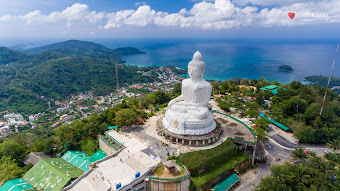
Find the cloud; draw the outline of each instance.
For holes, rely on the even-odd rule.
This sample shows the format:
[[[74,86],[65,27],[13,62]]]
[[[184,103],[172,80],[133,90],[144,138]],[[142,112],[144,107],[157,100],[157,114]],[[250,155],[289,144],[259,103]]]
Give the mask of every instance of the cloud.
[[[137,2],[136,1],[135,6],[146,5],[147,3],[143,1],[144,2]]]
[[[4,21],[8,21],[19,20],[29,23],[46,23],[63,22],[69,25],[76,22],[86,22],[95,23],[101,21],[104,17],[105,19],[105,12],[101,12],[97,13],[96,11],[89,12],[87,4],[81,4],[77,3],[61,11],[54,11],[47,15],[41,14],[41,11],[39,10],[32,11],[22,16],[16,16],[8,15],[0,16],[0,22]]]
[[[254,5],[267,6],[271,6],[276,5],[276,6],[280,5],[281,6],[286,5],[290,5],[296,3],[316,2],[319,2],[319,0],[232,0],[232,4],[233,3],[239,6]]]
[[[213,1],[203,1],[195,3],[189,10],[184,8],[177,12],[171,13],[154,10],[144,2],[140,2],[136,3],[137,9],[123,10],[115,12],[102,12],[90,11],[88,5],[77,3],[61,11],[55,11],[48,14],[42,14],[39,9],[23,15],[0,15],[0,23],[20,20],[33,25],[37,23],[61,23],[70,26],[75,23],[88,24],[94,24],[97,28],[104,29],[127,27],[165,27],[194,28],[212,30],[218,30],[236,27],[259,27],[282,26],[292,26],[325,23],[340,23],[340,12],[337,10],[340,5],[340,1],[336,0],[312,1],[303,0],[305,1],[289,0],[285,1],[281,0],[242,0],[238,1],[232,0],[217,0]],[[287,13],[291,11],[295,12],[297,17],[290,19]],[[313,13],[323,13],[328,15],[325,17],[315,17]],[[278,5],[276,6],[266,7],[256,5]]]

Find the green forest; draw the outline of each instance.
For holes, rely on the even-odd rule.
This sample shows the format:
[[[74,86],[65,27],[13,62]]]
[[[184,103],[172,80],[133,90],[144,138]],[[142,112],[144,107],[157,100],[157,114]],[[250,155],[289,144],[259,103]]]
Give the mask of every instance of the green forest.
[[[327,76],[309,76],[304,78],[306,79],[306,80],[313,83],[314,85],[323,87],[327,87],[327,85],[329,77]],[[331,76],[330,85],[329,83],[329,88],[331,88],[335,86],[340,86],[340,78],[332,77]],[[340,93],[340,89],[336,89],[333,91],[335,91],[339,93]]]
[[[0,111],[8,110],[9,111],[29,114],[42,112],[48,108],[48,101],[55,100],[61,100],[72,94],[92,89],[95,95],[104,95],[114,91],[116,86],[116,78],[115,63],[121,62],[119,54],[125,55],[130,54],[139,54],[143,52],[131,47],[125,48],[118,48],[115,54],[119,57],[104,56],[106,54],[113,55],[112,51],[116,51],[94,43],[78,41],[65,41],[67,42],[42,47],[37,50],[26,50],[34,53],[41,50],[45,51],[34,54],[21,53],[4,47],[0,47]],[[152,82],[159,79],[155,75],[151,76],[144,76],[136,71],[147,71],[151,68],[130,66],[122,64],[118,64],[119,83],[123,85],[147,82]],[[64,47],[71,45],[71,50]]]
[[[311,85],[304,85],[299,82],[294,81],[286,85],[275,82],[269,82],[262,78],[258,80],[238,79],[231,79],[222,83],[216,82],[212,83],[214,93],[229,94],[217,99],[219,106],[226,111],[229,111],[230,107],[236,108],[240,111],[244,111],[244,115],[251,117],[257,117],[257,113],[262,112],[266,112],[266,115],[290,128],[299,139],[301,143],[324,144],[340,137],[340,109],[339,94],[330,90],[328,92],[322,115],[319,116],[322,104],[323,97],[325,92],[325,88]],[[262,87],[267,86],[268,85],[279,85],[278,92],[275,96],[269,91],[258,91]],[[257,88],[257,92],[252,89],[240,88],[240,85],[249,85]],[[271,102],[270,106],[266,104],[264,100],[270,100]],[[256,98],[255,99],[246,101],[248,96]]]

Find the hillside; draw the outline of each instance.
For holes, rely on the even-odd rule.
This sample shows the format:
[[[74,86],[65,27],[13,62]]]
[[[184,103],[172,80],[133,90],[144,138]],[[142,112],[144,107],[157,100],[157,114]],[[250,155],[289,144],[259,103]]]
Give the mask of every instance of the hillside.
[[[91,42],[75,40],[69,40],[64,42],[56,43],[40,47],[33,48],[25,50],[24,53],[34,54],[46,51],[52,51],[56,52],[70,56],[77,57],[85,57],[98,58],[107,59],[115,61],[119,63],[124,63],[125,61],[119,56],[124,55],[142,54],[146,53],[135,48],[129,47],[119,48],[115,49],[111,49],[99,44]]]
[[[95,95],[106,95],[115,90],[116,80],[116,75],[115,66],[117,57],[103,56],[104,55],[109,55],[114,51],[103,46],[93,43],[72,40],[43,47],[27,50],[35,54],[23,53],[4,47],[0,47],[0,111],[6,110],[25,113],[29,114],[41,112],[48,108],[47,100],[60,100],[71,94],[88,90],[93,90]],[[152,82],[158,80],[157,75],[144,76],[136,71],[148,71],[152,68],[141,68],[134,66],[119,64],[119,84],[130,84],[148,82]],[[138,49],[130,48],[122,48],[116,51],[126,55],[129,54],[142,53]],[[70,55],[71,51],[78,50],[76,56]],[[104,59],[95,55],[102,55]],[[117,52],[113,55],[118,55],[120,60],[121,59]],[[64,47],[68,44],[70,47]]]
[[[4,47],[0,47],[0,64],[6,64],[8,63],[17,61],[18,59],[22,59],[27,57],[27,55],[19,52],[15,50],[8,48]]]
[[[309,76],[304,78],[306,79],[306,80],[313,83],[313,85],[324,87],[327,87],[328,79],[330,77],[326,76]],[[333,91],[340,93],[340,88],[335,87],[337,86],[340,87],[340,78],[336,77],[331,77],[330,83],[329,86]]]

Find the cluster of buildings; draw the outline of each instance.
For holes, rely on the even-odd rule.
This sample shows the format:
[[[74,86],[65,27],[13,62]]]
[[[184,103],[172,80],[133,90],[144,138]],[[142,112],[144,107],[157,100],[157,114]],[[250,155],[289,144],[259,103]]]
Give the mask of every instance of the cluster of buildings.
[[[10,127],[13,126],[17,132],[18,129],[16,128],[27,125],[28,123],[23,117],[21,114],[10,113],[6,113],[4,112],[2,116],[2,119],[0,119],[0,138],[2,138],[8,136],[10,132]]]
[[[51,158],[41,153],[31,153],[22,161],[26,164],[32,163],[34,166],[21,178],[10,180],[0,187],[0,191],[15,190],[40,190],[55,191],[59,190],[82,191],[111,191],[142,190],[146,190],[148,185],[148,177],[152,174],[152,170],[156,168],[160,163],[157,158],[148,152],[148,145],[128,135],[119,133],[114,130],[109,130],[103,135],[99,136],[99,144],[100,150],[90,156],[82,151],[68,151],[60,158]]]

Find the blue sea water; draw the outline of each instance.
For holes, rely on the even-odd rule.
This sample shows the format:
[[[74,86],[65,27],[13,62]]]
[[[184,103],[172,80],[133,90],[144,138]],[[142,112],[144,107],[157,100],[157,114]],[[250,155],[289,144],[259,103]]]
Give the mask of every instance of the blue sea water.
[[[329,75],[331,67],[335,54],[337,44],[337,40],[329,39],[320,40],[310,39],[290,39],[288,40],[282,39],[184,39],[117,39],[82,39],[98,43],[110,48],[127,47],[134,47],[146,52],[146,54],[127,56],[123,57],[127,64],[139,66],[162,66],[171,65],[186,69],[188,63],[192,58],[193,54],[197,51],[201,51],[203,59],[206,63],[205,79],[220,80],[227,80],[231,77],[238,78],[259,79],[261,76],[270,81],[278,81],[282,83],[290,82],[294,80],[299,81],[303,81],[305,76],[316,75]],[[1,46],[11,46],[22,43],[28,48],[64,41],[53,39],[46,40],[36,39],[26,39],[6,42],[1,40]],[[289,73],[279,71],[278,67],[285,64],[289,65],[295,70]],[[340,77],[340,59],[337,60],[332,76]]]
[[[231,77],[238,78],[259,79],[261,76],[270,81],[278,81],[284,83],[290,82],[294,80],[299,81],[303,81],[305,76],[314,75],[329,75],[331,67],[335,54],[337,42],[332,40],[322,41],[294,40],[212,40],[158,39],[141,39],[137,40],[115,40],[97,41],[110,48],[129,46],[135,47],[148,53],[144,54],[128,56],[123,57],[127,64],[139,66],[160,66],[171,65],[186,69],[188,63],[192,58],[195,51],[200,51],[206,64],[206,70],[204,76],[205,79],[219,80],[227,80]],[[285,64],[289,65],[295,70],[291,73],[279,71],[278,67]],[[333,76],[340,76],[339,60],[334,67]]]

